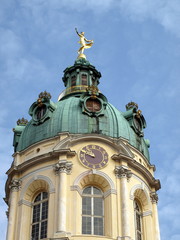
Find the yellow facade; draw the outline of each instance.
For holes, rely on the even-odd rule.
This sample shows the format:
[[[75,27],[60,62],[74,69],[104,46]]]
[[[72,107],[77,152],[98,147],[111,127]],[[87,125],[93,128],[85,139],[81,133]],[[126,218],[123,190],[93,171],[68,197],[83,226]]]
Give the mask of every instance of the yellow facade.
[[[160,187],[160,182],[153,177],[155,167],[149,163],[142,153],[132,146],[124,139],[116,139],[98,134],[78,134],[61,133],[59,136],[36,143],[22,151],[14,154],[14,164],[8,171],[8,180],[6,185],[7,199],[9,206],[9,218],[7,240],[27,240],[31,239],[32,225],[33,203],[34,199],[40,192],[48,192],[48,211],[47,238],[42,239],[95,240],[107,240],[111,239],[122,240],[138,240],[136,224],[134,203],[137,202],[139,207],[141,222],[141,240],[160,240],[157,207],[157,196],[156,192]],[[87,234],[82,234],[82,198],[83,190],[89,186],[96,187],[102,191],[103,205],[103,235]],[[87,145],[94,145],[104,148],[108,155],[108,162],[105,167],[96,169],[85,167],[80,160],[80,150]]]

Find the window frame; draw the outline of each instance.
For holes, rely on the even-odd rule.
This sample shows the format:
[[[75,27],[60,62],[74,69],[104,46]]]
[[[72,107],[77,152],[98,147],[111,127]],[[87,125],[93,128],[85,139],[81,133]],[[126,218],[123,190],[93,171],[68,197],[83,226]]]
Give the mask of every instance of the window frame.
[[[88,85],[88,77],[86,73],[82,73],[81,76],[81,85],[86,86]]]
[[[95,186],[91,185],[92,186],[87,186],[83,189],[82,196],[82,212],[81,216],[82,224],[82,230],[81,228],[82,234],[89,235],[104,236],[104,226],[105,222],[104,211],[104,197],[103,193],[101,189]],[[102,214],[100,215],[95,215],[94,212],[95,208],[94,207],[94,199],[96,198],[101,198],[102,200],[101,202],[102,206]],[[91,213],[89,214],[83,214],[83,197],[89,197],[90,199],[90,203],[91,205],[90,210],[91,208]],[[91,222],[91,226],[90,233],[87,233],[83,232],[83,217],[87,217],[90,218]],[[99,234],[95,233],[94,223],[95,219],[96,218],[102,219],[102,234]],[[90,187],[91,191],[91,193],[90,194],[84,193],[85,190]],[[94,193],[94,189],[98,189],[100,192],[100,194],[96,194]]]
[[[143,240],[143,226],[142,211],[141,206],[137,200],[135,198],[134,203],[134,214],[135,230],[135,239],[138,240]],[[136,221],[138,221],[137,219],[137,215],[139,218],[139,223]],[[138,207],[138,209],[136,208]],[[137,204],[137,207],[136,206]]]
[[[40,192],[35,196],[33,201],[32,204],[32,211],[31,228],[31,240],[40,240],[47,239],[48,220],[48,216],[49,200],[49,195],[47,191],[43,191],[41,192]],[[37,207],[39,204],[39,210],[40,208],[38,215],[39,213],[38,218],[39,218],[38,220],[34,222],[35,210],[34,210],[36,205]],[[38,230],[38,239],[37,236],[33,237],[33,226],[36,226],[34,225],[39,225]],[[46,223],[45,231],[44,236],[41,237],[42,233],[42,224],[45,223]],[[45,216],[47,217],[43,219],[43,203],[47,203],[47,205],[44,211],[45,211]],[[43,194],[46,193],[47,195],[48,196],[43,199]],[[35,201],[38,196],[40,196],[40,200]]]
[[[71,87],[75,87],[77,84],[77,76],[76,75],[72,75],[71,78]]]

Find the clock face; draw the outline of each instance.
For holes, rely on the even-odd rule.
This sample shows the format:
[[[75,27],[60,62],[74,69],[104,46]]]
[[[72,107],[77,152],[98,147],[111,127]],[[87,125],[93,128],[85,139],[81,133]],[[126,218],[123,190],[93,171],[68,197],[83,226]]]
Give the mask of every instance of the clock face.
[[[97,145],[88,145],[84,147],[80,150],[80,155],[79,157],[81,162],[84,166],[89,168],[96,169],[102,168],[107,164],[108,160],[108,154],[105,150],[105,149]]]

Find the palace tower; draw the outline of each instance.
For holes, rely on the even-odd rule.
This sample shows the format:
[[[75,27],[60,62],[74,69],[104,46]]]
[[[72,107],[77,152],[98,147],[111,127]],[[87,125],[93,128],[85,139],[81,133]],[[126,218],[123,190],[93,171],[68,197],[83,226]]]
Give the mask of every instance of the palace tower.
[[[124,112],[117,110],[97,88],[102,74],[84,57],[79,57],[72,66],[65,69],[63,79],[65,89],[59,97],[58,102],[53,102],[49,93],[45,91],[39,94],[38,98],[29,108],[30,121],[23,119],[18,120],[17,125],[14,129],[14,139],[13,144],[14,148],[13,163],[7,172],[8,178],[6,184],[6,196],[5,200],[9,207],[8,214],[8,223],[7,240],[57,240],[61,239],[65,240],[160,240],[157,206],[158,197],[156,191],[160,189],[160,181],[154,178],[155,166],[150,163],[149,150],[149,141],[144,138],[143,130],[146,126],[146,121],[136,103],[132,102],[128,103]]]

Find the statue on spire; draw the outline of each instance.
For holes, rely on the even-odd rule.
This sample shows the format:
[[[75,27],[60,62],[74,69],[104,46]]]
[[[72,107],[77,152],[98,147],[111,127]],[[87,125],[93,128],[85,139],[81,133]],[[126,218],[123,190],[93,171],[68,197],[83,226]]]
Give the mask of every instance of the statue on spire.
[[[86,60],[86,56],[83,54],[84,50],[85,49],[90,48],[93,44],[94,43],[93,40],[87,40],[84,35],[85,33],[83,32],[79,33],[76,27],[75,30],[77,34],[80,38],[80,41],[77,43],[80,43],[81,46],[78,51],[78,58],[85,58]]]

